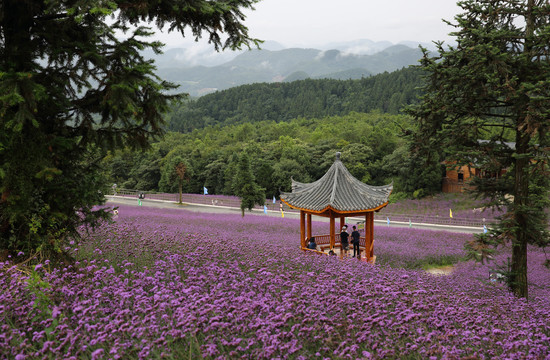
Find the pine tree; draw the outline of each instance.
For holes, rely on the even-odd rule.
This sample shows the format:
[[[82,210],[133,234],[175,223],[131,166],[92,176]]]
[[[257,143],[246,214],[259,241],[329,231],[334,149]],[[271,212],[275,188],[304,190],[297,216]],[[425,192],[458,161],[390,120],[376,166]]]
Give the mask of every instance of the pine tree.
[[[549,189],[549,171],[547,159],[550,154],[550,7],[548,0],[509,1],[491,0],[468,0],[457,3],[465,12],[455,17],[457,47],[444,48],[442,43],[438,43],[438,55],[431,57],[425,49],[421,67],[428,71],[424,97],[421,104],[407,111],[417,119],[418,130],[415,137],[417,150],[444,149],[448,159],[460,164],[468,164],[484,172],[472,182],[479,194],[491,199],[490,205],[504,206],[506,213],[490,236],[481,235],[472,249],[479,256],[491,244],[512,243],[511,265],[508,274],[508,284],[516,296],[527,297],[527,244],[546,246],[549,241],[547,212]]]
[[[236,48],[258,42],[248,36],[248,30],[242,23],[244,17],[241,8],[251,8],[258,0],[185,1],[123,0],[106,1],[94,0],[2,0],[0,7],[0,255],[22,251],[28,254],[46,250],[56,254],[62,251],[64,240],[73,235],[81,224],[94,224],[107,213],[94,210],[94,206],[103,203],[107,186],[100,176],[99,160],[107,150],[126,146],[146,148],[151,138],[162,134],[162,114],[176,95],[166,95],[176,86],[155,76],[153,62],[143,58],[142,51],[148,49],[160,53],[162,44],[143,40],[152,32],[140,24],[153,21],[159,28],[167,26],[170,31],[189,31],[196,39],[205,34],[216,49]],[[119,38],[118,33],[125,33],[125,38]]]
[[[179,204],[182,204],[183,194],[183,188],[184,182],[189,181],[192,171],[187,161],[180,155],[170,156],[166,155],[165,162],[162,167],[161,180],[160,179],[161,190],[169,192],[175,187],[173,185],[177,183],[177,189],[179,196]]]
[[[255,204],[264,205],[265,201],[265,190],[256,183],[250,164],[249,156],[244,152],[239,158],[235,175],[234,176],[232,185],[235,194],[241,198],[241,206],[242,216],[244,217],[245,213],[245,209],[252,210]]]

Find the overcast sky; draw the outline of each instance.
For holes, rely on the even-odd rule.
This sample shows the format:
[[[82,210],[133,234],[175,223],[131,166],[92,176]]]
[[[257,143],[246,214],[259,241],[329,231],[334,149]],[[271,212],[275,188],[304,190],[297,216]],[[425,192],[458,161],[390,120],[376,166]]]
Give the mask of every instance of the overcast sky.
[[[454,29],[443,23],[442,19],[453,20],[460,9],[454,0],[327,0],[264,0],[256,5],[256,11],[247,11],[247,25],[251,36],[264,40],[272,40],[287,46],[312,47],[321,44],[361,39],[367,39],[375,41],[389,41],[395,44],[404,41],[430,42],[434,40],[450,41],[448,34]],[[173,33],[160,35],[160,39],[170,47],[189,46],[190,39],[183,39]]]

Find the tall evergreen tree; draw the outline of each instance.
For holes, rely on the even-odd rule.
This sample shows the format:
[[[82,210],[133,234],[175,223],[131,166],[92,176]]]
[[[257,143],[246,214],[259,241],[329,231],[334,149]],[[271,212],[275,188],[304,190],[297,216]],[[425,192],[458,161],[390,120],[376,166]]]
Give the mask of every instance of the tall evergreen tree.
[[[73,234],[81,223],[92,224],[106,213],[93,210],[94,205],[103,203],[104,184],[101,179],[97,162],[105,150],[123,146],[146,147],[151,138],[162,133],[162,114],[175,96],[167,95],[175,86],[154,76],[154,63],[143,58],[141,51],[147,49],[160,52],[162,44],[143,40],[152,32],[140,24],[153,21],[160,28],[167,26],[169,31],[190,32],[196,39],[205,34],[216,49],[236,48],[258,42],[249,37],[241,9],[250,8],[259,0],[166,0],[162,1],[148,0],[2,0],[0,7],[0,253],[24,251],[28,254],[44,250],[61,251],[63,239]],[[125,40],[118,37],[125,32]]]
[[[245,209],[252,210],[255,204],[264,205],[265,201],[265,190],[257,184],[253,173],[250,164],[249,156],[244,152],[239,158],[232,185],[234,191],[237,196],[241,197],[241,206],[242,216],[244,217],[245,213]]]
[[[479,194],[489,197],[492,205],[504,206],[507,211],[491,236],[480,236],[473,250],[478,252],[491,244],[512,243],[511,266],[508,273],[508,284],[516,296],[527,297],[527,244],[546,246],[549,241],[547,212],[549,184],[548,159],[550,152],[550,6],[548,0],[467,0],[457,3],[465,12],[455,17],[457,47],[445,47],[439,42],[438,56],[430,57],[426,50],[421,63],[423,68],[428,71],[426,93],[420,105],[408,109],[418,122],[418,130],[415,135],[417,149],[445,149],[448,159],[460,164],[469,164],[483,170],[484,176],[476,178],[473,183]],[[507,170],[505,176],[488,176],[500,174]]]
[[[183,188],[184,182],[189,181],[192,171],[186,159],[179,155],[171,156],[168,154],[162,167],[162,172],[160,184],[161,191],[165,191],[170,192],[174,189],[174,185],[177,184],[177,189],[179,196],[179,204],[182,204],[183,194]]]

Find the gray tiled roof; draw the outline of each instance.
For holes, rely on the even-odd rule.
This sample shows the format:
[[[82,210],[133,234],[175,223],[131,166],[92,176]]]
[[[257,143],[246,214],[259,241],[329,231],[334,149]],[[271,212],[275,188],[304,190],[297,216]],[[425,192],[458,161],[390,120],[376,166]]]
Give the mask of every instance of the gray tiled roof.
[[[281,199],[292,207],[319,212],[331,208],[337,211],[348,212],[363,211],[377,208],[387,203],[390,194],[393,188],[393,184],[382,186],[372,186],[365,184],[353,177],[340,160],[338,152],[335,162],[323,177],[316,181],[311,183],[302,183],[292,180],[292,193],[281,193]]]

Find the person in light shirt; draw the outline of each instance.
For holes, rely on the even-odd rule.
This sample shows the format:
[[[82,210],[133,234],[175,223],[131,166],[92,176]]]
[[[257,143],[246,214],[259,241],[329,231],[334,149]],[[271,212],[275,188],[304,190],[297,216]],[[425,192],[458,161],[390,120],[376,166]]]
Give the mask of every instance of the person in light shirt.
[[[344,254],[348,255],[349,247],[349,235],[347,231],[347,225],[344,225],[340,234],[340,238],[342,251]]]

